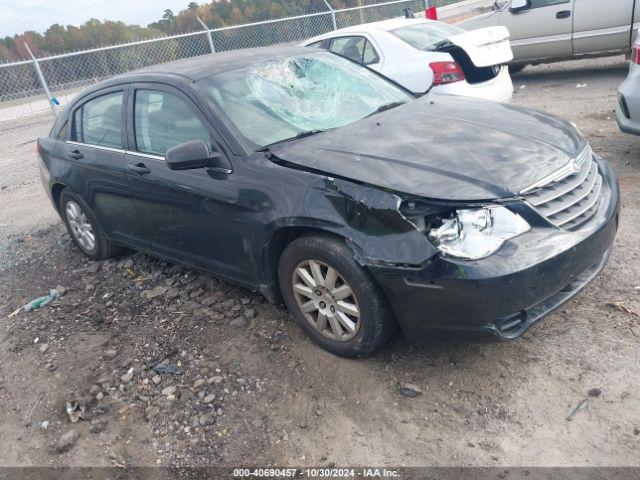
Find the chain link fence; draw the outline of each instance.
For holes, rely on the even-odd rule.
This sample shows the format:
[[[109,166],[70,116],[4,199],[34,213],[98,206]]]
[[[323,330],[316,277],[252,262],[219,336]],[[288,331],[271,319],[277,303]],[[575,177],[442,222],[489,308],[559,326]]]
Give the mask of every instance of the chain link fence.
[[[127,72],[148,66],[174,60],[208,54],[222,51],[272,45],[296,43],[332,30],[402,16],[408,7],[417,13],[425,11],[425,0],[395,0],[389,2],[285,18],[147,40],[36,59],[0,64],[0,108],[37,103],[49,105],[49,99],[38,76],[36,61],[53,97],[52,102],[63,103],[84,86]],[[453,4],[462,0],[437,0],[437,6]]]

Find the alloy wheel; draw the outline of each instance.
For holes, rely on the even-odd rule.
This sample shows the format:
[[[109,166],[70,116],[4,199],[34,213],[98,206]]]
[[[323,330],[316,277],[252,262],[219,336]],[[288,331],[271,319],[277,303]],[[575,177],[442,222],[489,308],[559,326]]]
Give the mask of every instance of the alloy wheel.
[[[83,249],[90,252],[94,250],[96,245],[95,235],[91,224],[89,221],[87,216],[78,203],[71,200],[66,203],[66,216],[69,223],[72,234],[74,238]]]
[[[294,297],[298,306],[311,326],[324,336],[337,341],[348,341],[355,337],[361,326],[361,312],[359,303],[351,287],[336,269],[322,262],[315,260],[306,260],[298,264],[293,273],[292,282]]]

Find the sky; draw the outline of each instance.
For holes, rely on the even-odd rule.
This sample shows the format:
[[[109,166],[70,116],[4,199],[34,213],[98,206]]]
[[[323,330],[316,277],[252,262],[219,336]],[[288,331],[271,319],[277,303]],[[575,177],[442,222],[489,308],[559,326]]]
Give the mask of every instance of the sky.
[[[51,24],[58,23],[65,26],[70,24],[77,26],[92,18],[103,20],[119,20],[129,24],[136,24],[144,26],[153,21],[160,19],[165,9],[172,9],[175,13],[187,7],[190,0],[0,0],[0,38],[33,30],[43,33]]]

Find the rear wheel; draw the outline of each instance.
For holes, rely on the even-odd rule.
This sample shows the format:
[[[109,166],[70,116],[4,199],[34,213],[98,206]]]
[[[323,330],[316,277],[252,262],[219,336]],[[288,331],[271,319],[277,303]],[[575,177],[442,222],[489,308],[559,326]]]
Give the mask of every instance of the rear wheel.
[[[86,256],[93,260],[102,260],[113,256],[118,253],[119,249],[111,244],[107,239],[94,216],[86,204],[80,197],[73,194],[65,189],[60,196],[60,211],[65,224],[70,235],[75,243]]]
[[[354,259],[353,255],[344,243],[334,238],[322,236],[306,236],[293,241],[282,254],[279,269],[280,288],[287,306],[296,321],[308,334],[315,343],[335,354],[347,357],[362,357],[372,353],[385,344],[397,327],[383,294],[369,275]]]
[[[519,73],[527,67],[527,65],[525,64],[519,64],[517,65],[509,65],[509,73],[512,75],[518,74]]]

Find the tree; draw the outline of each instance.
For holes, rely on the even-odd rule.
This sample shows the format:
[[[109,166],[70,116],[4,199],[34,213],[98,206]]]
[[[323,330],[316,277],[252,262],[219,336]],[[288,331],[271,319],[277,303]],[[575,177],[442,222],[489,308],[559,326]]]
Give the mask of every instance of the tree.
[[[13,61],[15,58],[10,49],[4,44],[4,40],[0,42],[0,63]]]
[[[33,54],[37,57],[43,55],[43,52],[39,46],[42,42],[42,35],[33,31],[28,31],[23,34],[15,37],[14,45],[18,58],[29,58],[29,54],[25,44],[27,45]]]
[[[163,22],[168,25],[174,25],[176,21],[176,17],[171,9],[166,9],[164,12],[161,22]]]
[[[68,44],[67,33],[64,28],[64,27],[58,24],[54,24],[45,32],[43,41],[43,45],[49,53],[60,53],[65,52]]]
[[[64,26],[57,24],[52,25],[42,34],[35,32],[27,32],[0,40],[0,60],[13,60],[26,57],[25,40],[35,55],[46,55],[86,49],[167,35],[193,31],[202,29],[195,17],[201,18],[210,28],[216,28],[309,13],[327,11],[323,0],[211,0],[210,3],[199,4],[195,1],[191,1],[187,8],[175,14],[171,9],[166,9],[160,19],[144,27],[133,25],[127,25],[122,22],[92,19],[79,26]],[[367,2],[360,0],[329,0],[334,8],[352,7],[364,3],[378,3],[383,0],[371,0]]]

